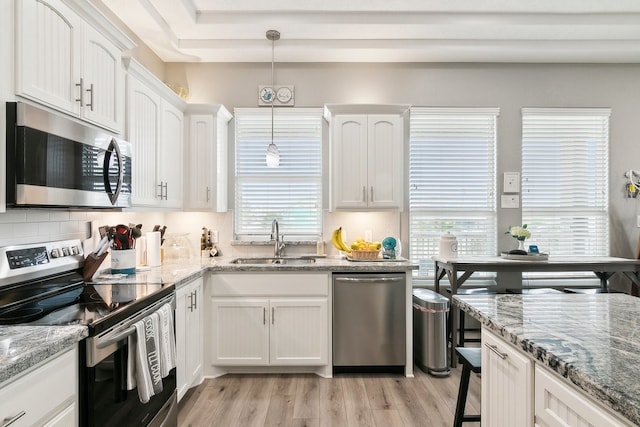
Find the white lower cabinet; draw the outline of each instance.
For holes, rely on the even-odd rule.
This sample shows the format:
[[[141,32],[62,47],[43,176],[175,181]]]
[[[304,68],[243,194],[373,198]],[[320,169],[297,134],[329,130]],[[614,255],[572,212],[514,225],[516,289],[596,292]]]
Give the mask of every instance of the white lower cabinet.
[[[620,419],[582,393],[572,387],[556,375],[544,368],[536,366],[535,373],[535,425],[542,427],[591,427],[608,426],[613,427],[634,425]]]
[[[0,422],[15,427],[42,425],[52,427],[72,427],[78,425],[78,362],[77,349],[74,349],[44,362],[37,368],[0,388]]]
[[[223,274],[213,276],[210,306],[211,364],[218,366],[322,366],[328,364],[329,342],[328,333],[329,325],[328,300],[329,274]]]
[[[632,424],[588,396],[582,391],[544,366],[539,365],[529,356],[484,327],[481,334],[482,346],[481,411],[481,425],[489,427],[512,426],[525,427],[529,426],[544,427],[569,427],[632,426]]]
[[[202,345],[203,305],[203,278],[201,277],[176,289],[176,307],[175,318],[176,340],[176,367],[178,400],[181,400],[189,388],[200,383],[203,376],[203,350]]]
[[[511,427],[516,426],[523,427],[532,426],[534,418],[533,405],[533,388],[534,362],[497,336],[483,328],[481,335],[482,349],[481,407],[481,426],[486,427]]]

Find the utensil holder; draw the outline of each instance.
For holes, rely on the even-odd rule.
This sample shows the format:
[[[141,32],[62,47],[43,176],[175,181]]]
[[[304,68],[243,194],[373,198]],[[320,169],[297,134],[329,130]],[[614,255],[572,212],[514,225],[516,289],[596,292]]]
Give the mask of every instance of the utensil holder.
[[[136,258],[136,253],[135,249],[129,249],[125,250],[111,250],[111,272],[114,274],[135,274]]]
[[[90,253],[85,260],[82,273],[83,279],[86,283],[90,281],[97,270],[108,254],[108,252],[104,252],[103,254],[98,257],[95,253]]]

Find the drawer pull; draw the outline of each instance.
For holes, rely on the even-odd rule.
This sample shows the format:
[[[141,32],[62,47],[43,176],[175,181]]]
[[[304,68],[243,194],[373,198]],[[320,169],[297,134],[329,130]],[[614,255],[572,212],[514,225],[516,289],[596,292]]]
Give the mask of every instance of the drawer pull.
[[[25,411],[21,411],[20,413],[11,418],[5,418],[1,427],[7,427],[14,423],[27,414],[26,413]]]
[[[486,343],[484,345],[490,350],[497,355],[502,359],[506,359],[507,358],[507,354],[500,352],[495,345],[490,345]]]

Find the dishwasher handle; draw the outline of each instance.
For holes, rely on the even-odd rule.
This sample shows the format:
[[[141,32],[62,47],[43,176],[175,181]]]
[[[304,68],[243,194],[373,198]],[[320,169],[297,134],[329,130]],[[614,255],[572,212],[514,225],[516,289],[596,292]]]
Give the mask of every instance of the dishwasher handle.
[[[405,277],[368,277],[364,278],[352,277],[340,277],[334,278],[334,282],[339,282],[362,283],[368,283],[391,282],[401,282],[405,280]]]

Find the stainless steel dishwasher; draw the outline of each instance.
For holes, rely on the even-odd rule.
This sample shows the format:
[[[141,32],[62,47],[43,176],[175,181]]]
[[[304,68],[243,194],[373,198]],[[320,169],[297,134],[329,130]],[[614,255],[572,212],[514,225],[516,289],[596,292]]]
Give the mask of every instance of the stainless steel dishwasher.
[[[357,367],[404,366],[406,359],[406,317],[407,309],[405,283],[405,273],[385,273],[375,274],[341,273],[333,275],[333,366],[338,367]]]

